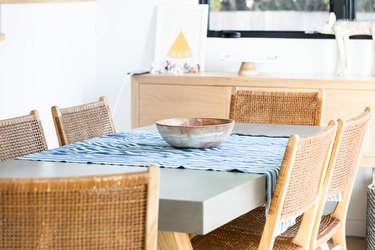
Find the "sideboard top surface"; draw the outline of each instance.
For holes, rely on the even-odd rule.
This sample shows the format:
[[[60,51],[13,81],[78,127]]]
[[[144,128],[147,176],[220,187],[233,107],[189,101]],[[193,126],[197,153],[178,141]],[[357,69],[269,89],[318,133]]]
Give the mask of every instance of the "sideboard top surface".
[[[235,86],[244,87],[248,86],[255,87],[274,87],[307,88],[340,89],[367,90],[375,90],[375,76],[359,76],[351,75],[345,76],[314,74],[307,75],[305,74],[267,74],[263,73],[253,76],[243,76],[233,73],[202,72],[195,74],[149,74],[133,76],[132,79],[138,83],[147,84],[162,84],[185,85],[227,86]]]

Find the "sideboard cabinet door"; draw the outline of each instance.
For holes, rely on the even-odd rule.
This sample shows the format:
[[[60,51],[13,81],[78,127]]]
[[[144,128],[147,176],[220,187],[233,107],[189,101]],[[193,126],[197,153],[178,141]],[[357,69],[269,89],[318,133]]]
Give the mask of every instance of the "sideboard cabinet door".
[[[194,86],[174,85],[152,84],[140,84],[139,89],[139,115],[139,126],[143,126],[151,124],[160,119],[163,119],[175,117],[198,117],[202,118],[206,117],[227,118],[229,115],[229,107],[231,88],[227,87],[209,86]]]
[[[328,89],[325,93],[324,125],[326,125],[329,120],[336,120],[340,118],[347,120],[357,116],[362,113],[367,106],[371,107],[373,112],[375,109],[375,91],[369,90],[346,90]],[[370,122],[370,126],[366,136],[365,141],[362,162],[361,160],[361,165],[375,165],[375,133],[372,132],[375,131],[375,124],[373,116]]]

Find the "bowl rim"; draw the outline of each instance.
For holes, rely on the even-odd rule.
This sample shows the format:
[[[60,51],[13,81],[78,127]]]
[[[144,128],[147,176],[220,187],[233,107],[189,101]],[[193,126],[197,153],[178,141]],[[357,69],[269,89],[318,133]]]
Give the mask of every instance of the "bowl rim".
[[[158,126],[171,127],[175,128],[182,127],[201,128],[207,127],[210,126],[217,126],[230,125],[235,123],[235,120],[227,118],[205,118],[197,117],[199,118],[193,117],[174,117],[172,118],[162,119],[155,122],[156,125]],[[176,119],[203,119],[216,120],[220,120],[225,121],[225,122],[221,124],[203,125],[196,125],[192,126],[184,125],[170,125],[161,123],[161,122],[170,120],[174,120]]]

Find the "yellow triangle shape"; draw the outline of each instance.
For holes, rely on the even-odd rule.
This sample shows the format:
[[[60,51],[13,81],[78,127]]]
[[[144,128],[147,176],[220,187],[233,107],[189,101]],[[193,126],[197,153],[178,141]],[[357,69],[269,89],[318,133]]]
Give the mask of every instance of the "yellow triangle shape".
[[[192,57],[192,53],[190,48],[184,35],[182,32],[180,32],[170,49],[167,55],[170,58],[188,58]]]

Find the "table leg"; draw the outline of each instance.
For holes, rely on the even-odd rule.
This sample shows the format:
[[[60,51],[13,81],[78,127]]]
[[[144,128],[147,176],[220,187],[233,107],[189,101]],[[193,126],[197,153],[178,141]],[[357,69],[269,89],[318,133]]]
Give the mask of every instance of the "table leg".
[[[158,234],[158,250],[193,250],[190,240],[189,235],[186,233],[169,232],[163,231],[159,231]]]

